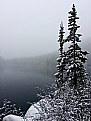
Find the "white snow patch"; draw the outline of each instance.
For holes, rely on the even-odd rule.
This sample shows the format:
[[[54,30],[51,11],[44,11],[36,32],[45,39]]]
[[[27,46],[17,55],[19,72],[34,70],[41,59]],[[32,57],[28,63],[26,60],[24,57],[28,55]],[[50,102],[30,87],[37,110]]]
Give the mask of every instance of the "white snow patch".
[[[39,103],[43,103],[41,102],[45,101],[45,99],[43,99],[38,102],[32,105],[27,111],[24,117],[17,116],[12,114],[8,115],[3,118],[3,121],[33,121],[33,119],[39,119],[40,117],[40,112],[44,113],[41,111],[41,108],[39,104]]]
[[[24,121],[23,117],[18,116],[10,114],[10,115],[5,116],[3,119],[3,121]]]
[[[26,113],[24,118],[26,119],[29,118],[34,119],[32,118],[37,118],[37,120],[40,116],[38,109],[39,109],[38,103],[37,103],[33,105],[28,109],[28,111]]]

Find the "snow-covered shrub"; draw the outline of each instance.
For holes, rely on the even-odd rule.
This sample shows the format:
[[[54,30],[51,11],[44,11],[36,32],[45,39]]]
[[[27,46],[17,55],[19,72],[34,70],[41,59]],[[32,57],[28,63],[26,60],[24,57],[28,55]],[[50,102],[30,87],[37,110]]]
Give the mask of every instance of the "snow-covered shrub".
[[[73,89],[75,88],[70,88],[70,86],[68,86],[68,83],[64,83],[66,84],[62,86],[62,88],[55,91],[53,95],[53,92],[51,97],[51,92],[50,95],[46,95],[45,98],[45,99],[40,100],[35,106],[35,108],[39,111],[36,113],[39,113],[39,118],[35,118],[34,121],[90,121],[91,119],[91,80],[88,80],[85,86],[83,87],[79,86],[79,89],[75,90]]]

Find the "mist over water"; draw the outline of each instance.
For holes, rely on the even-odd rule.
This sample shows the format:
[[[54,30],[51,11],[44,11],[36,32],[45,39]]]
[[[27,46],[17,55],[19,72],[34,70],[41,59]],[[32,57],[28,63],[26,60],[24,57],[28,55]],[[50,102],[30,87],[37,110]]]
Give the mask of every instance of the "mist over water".
[[[28,74],[28,72],[24,73],[26,72],[21,72],[11,71],[5,70],[5,71],[1,77],[0,78],[1,78],[0,83],[0,103],[4,100],[2,99],[6,99],[5,98],[12,101],[12,103],[16,103],[19,106],[24,110],[26,110],[27,109],[29,105],[28,106],[27,102],[37,102],[39,100],[37,96],[37,94],[39,91],[40,90],[36,89],[36,87],[45,88],[45,84],[51,83],[53,79],[52,77],[47,77],[47,78],[44,76],[34,73],[29,72]]]
[[[37,97],[37,94],[41,92],[41,91],[43,88],[46,92],[46,85],[50,85],[55,82],[54,74],[55,70],[56,62],[55,64],[56,57],[57,59],[57,54],[53,53],[51,54],[42,56],[31,58],[24,58],[18,59],[6,60],[0,64],[0,68],[3,64],[2,69],[0,69],[0,107],[2,103],[2,102],[5,98],[11,101],[13,102],[11,103],[15,103],[25,111],[29,108],[30,105],[27,104],[27,102],[37,102],[40,98]],[[41,89],[39,89],[35,88],[37,87]]]

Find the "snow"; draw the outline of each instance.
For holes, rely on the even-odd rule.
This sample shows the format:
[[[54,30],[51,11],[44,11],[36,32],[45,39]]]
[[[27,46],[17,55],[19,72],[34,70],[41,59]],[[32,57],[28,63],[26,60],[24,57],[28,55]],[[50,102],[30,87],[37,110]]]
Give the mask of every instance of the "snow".
[[[39,109],[40,109],[38,105],[39,102],[35,104],[30,107],[26,113],[24,118],[27,119],[28,118],[32,119],[33,118],[37,118],[37,120],[40,116],[38,108]]]
[[[61,73],[58,72],[53,75],[56,76],[57,76]]]
[[[5,116],[3,119],[3,121],[24,121],[24,119],[22,117],[10,114],[10,115]]]
[[[33,106],[31,106],[26,113],[25,116],[27,118],[35,116],[35,114],[38,114],[38,110]]]
[[[46,108],[48,105],[49,107],[48,102],[47,103],[45,99],[41,99],[40,101],[32,105],[27,111],[24,117],[17,116],[12,114],[8,115],[3,118],[3,121],[33,121],[35,119],[40,119],[41,116],[40,116],[42,112],[44,114],[42,109],[41,111],[41,105],[42,103],[46,104]]]
[[[39,103],[39,102],[35,104],[30,107],[26,113],[24,117],[25,118],[11,114],[4,117],[3,120],[4,121],[32,121],[35,117],[37,119],[41,116],[39,114],[38,107],[40,109],[38,105]]]

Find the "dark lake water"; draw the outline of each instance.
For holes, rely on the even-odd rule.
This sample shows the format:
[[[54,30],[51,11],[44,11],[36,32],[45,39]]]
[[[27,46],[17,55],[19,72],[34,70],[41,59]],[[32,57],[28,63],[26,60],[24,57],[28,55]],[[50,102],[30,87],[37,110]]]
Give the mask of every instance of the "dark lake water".
[[[16,103],[16,105],[22,108],[22,110],[26,111],[29,107],[30,106],[26,103],[30,101],[30,102],[34,102],[39,100],[37,96],[36,97],[36,93],[39,93],[39,90],[35,88],[38,87],[39,87],[43,89],[46,89],[45,85],[50,85],[48,84],[54,82],[54,78],[52,77],[47,76],[49,75],[42,75],[38,73],[18,71],[13,71],[9,69],[5,69],[4,71],[0,73],[0,104],[2,103],[3,99],[7,98],[7,99],[12,101],[12,103]]]

